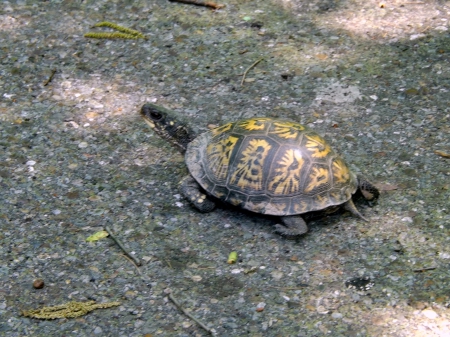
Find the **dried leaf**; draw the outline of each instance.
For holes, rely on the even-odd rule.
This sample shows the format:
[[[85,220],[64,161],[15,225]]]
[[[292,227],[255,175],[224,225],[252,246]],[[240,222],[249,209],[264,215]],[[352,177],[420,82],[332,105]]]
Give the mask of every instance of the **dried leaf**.
[[[325,60],[329,57],[325,54],[316,54],[316,58],[320,60]]]
[[[406,90],[405,89],[405,94],[409,96],[413,95],[417,95],[419,94],[419,90],[418,90],[415,88],[410,88]]]
[[[435,150],[435,154],[436,154],[445,158],[450,158],[450,153],[447,153],[439,150]]]
[[[379,189],[381,191],[389,191],[396,190],[400,188],[399,185],[386,183],[380,183],[376,184],[377,189]]]
[[[40,319],[47,319],[70,318],[74,318],[82,316],[96,309],[104,308],[108,308],[122,304],[119,302],[99,303],[95,303],[95,301],[79,302],[72,301],[64,304],[51,307],[44,307],[40,309],[22,311],[22,315],[26,317],[30,317]]]

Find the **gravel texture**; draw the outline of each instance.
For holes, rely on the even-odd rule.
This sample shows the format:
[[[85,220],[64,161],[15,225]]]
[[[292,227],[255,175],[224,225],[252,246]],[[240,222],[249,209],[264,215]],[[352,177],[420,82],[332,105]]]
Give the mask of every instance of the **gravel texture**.
[[[170,292],[185,310],[198,318],[220,336],[450,336],[450,160],[441,155],[450,152],[450,1],[305,1],[293,0],[227,1],[220,11],[162,0],[148,1],[33,1],[19,0],[0,3],[0,261],[0,336],[208,336],[208,332],[191,320],[167,297]],[[375,208],[357,205],[370,224],[344,213],[310,221],[310,233],[293,241],[272,232],[277,219],[221,206],[214,213],[200,214],[178,195],[177,182],[187,173],[182,156],[150,131],[137,113],[144,102],[155,102],[184,115],[198,131],[241,117],[270,116],[289,118],[308,125],[326,137],[357,171],[372,179],[383,192]],[[93,300],[99,303],[120,301],[120,306],[95,310],[82,317],[44,320],[23,317],[20,311]],[[142,32],[148,39],[126,40],[85,39],[85,32],[113,31],[93,24],[107,20]],[[102,229],[106,223],[142,266],[136,267],[110,238],[86,243],[86,238]],[[236,264],[226,264],[231,251],[239,253]],[[241,86],[244,71],[260,58],[260,62],[248,72]]]

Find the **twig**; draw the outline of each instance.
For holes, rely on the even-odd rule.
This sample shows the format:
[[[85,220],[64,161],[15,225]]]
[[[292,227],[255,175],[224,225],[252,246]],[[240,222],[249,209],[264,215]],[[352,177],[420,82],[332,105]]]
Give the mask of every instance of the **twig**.
[[[115,242],[122,250],[125,254],[127,256],[132,259],[137,266],[141,266],[141,262],[135,257],[128,252],[123,245],[119,240],[119,239],[115,237],[111,231],[108,226],[104,226],[104,228]]]
[[[208,7],[214,9],[220,9],[225,7],[225,5],[218,4],[211,2],[207,1],[195,0],[168,0],[171,2],[175,2],[187,4],[190,4],[198,6]]]
[[[142,274],[139,268],[133,260],[126,255],[122,254],[118,254],[118,255],[123,257],[132,263],[135,267],[139,275],[143,275]]]
[[[298,287],[282,287],[272,286],[268,286],[268,287],[276,289],[285,290],[301,290],[308,286],[309,285],[305,284]]]
[[[57,70],[56,69],[52,69],[51,73],[49,77],[43,84],[43,86],[47,86],[52,80]]]
[[[243,77],[241,81],[241,86],[242,86],[245,80],[247,73],[254,67],[264,59],[265,58],[262,58],[254,62],[251,66],[246,69],[243,75]]]
[[[199,325],[206,331],[210,333],[210,334],[214,336],[215,335],[213,330],[208,327],[195,317],[186,311],[180,304],[173,296],[172,293],[169,293],[168,296],[169,299],[187,316]]]
[[[425,268],[417,269],[413,269],[413,272],[423,272],[431,270],[435,270],[437,268],[435,267],[423,267]]]
[[[173,268],[169,260],[164,259],[164,260],[169,268],[173,269]]]

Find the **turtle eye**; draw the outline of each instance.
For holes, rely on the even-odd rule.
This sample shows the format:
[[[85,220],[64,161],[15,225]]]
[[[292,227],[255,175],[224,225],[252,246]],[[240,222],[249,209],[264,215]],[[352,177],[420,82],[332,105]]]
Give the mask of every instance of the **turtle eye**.
[[[155,121],[160,121],[158,120],[162,119],[163,115],[160,112],[153,110],[151,111],[150,112],[150,117]]]
[[[158,122],[164,118],[165,117],[165,113],[161,110],[161,108],[155,105],[149,103],[142,106],[141,111],[141,115],[146,118]]]

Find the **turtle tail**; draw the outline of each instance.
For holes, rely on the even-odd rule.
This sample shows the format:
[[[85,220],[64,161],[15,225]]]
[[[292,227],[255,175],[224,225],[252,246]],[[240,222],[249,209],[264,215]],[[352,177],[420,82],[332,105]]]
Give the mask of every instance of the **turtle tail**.
[[[369,220],[362,215],[358,210],[354,204],[351,198],[344,204],[344,209],[350,212],[354,215],[357,216],[363,220],[367,222],[369,222]]]

